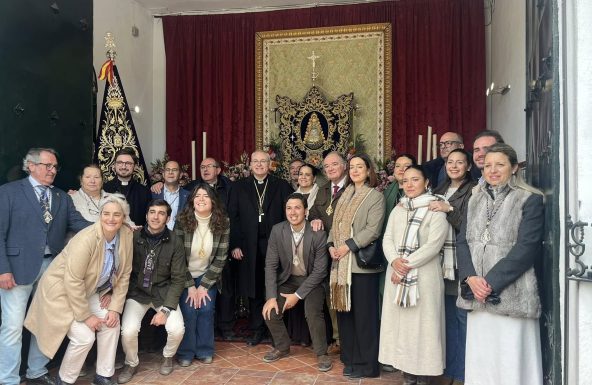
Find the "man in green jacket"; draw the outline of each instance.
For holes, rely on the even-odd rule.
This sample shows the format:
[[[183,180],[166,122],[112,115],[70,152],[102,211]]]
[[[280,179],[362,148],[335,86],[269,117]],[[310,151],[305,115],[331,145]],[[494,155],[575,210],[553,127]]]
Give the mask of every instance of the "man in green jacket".
[[[187,283],[188,274],[183,241],[166,227],[171,215],[171,206],[164,199],[156,199],[149,203],[146,215],[146,226],[134,234],[132,270],[127,298],[122,320],[122,344],[125,355],[125,365],[118,378],[118,383],[122,384],[131,380],[139,366],[138,349],[138,336],[143,318],[147,311],[152,308],[157,312],[151,320],[151,325],[159,326],[164,325],[168,335],[166,344],[163,350],[163,359],[160,369],[160,374],[167,375],[173,371],[173,359],[184,333],[184,322],[179,306],[180,296]]]

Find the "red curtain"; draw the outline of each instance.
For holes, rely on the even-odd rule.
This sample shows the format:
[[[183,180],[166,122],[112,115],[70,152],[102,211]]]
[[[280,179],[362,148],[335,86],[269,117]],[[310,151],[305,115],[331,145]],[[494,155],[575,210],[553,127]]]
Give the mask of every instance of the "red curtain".
[[[199,16],[165,16],[163,22],[166,56],[167,152],[184,163],[190,162],[190,140],[197,140],[197,157],[200,158],[202,132],[207,131],[207,155],[231,162],[235,162],[243,151],[253,151],[255,143],[255,32],[263,31],[388,22],[392,23],[393,39],[392,124],[393,146],[396,151],[417,153],[417,134],[426,132],[429,124],[439,136],[447,131],[459,132],[464,136],[466,144],[470,145],[473,134],[485,128],[486,115],[485,90],[485,47],[483,2],[474,0],[400,0],[376,3],[254,13]]]

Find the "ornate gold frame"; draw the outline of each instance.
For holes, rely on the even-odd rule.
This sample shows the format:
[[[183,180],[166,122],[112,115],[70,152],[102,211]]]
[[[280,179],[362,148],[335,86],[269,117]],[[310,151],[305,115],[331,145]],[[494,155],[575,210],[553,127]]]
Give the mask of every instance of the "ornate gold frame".
[[[315,82],[330,97],[345,93],[353,92],[356,99],[355,103],[361,107],[358,112],[362,117],[356,117],[358,125],[354,129],[354,135],[363,134],[366,139],[370,138],[370,147],[365,150],[378,159],[384,159],[389,156],[392,142],[392,35],[390,23],[370,24],[291,30],[256,32],[256,90],[255,113],[256,147],[262,148],[269,143],[271,136],[280,131],[273,123],[276,95],[288,95],[295,99],[300,99],[313,84],[309,77],[304,77],[304,67],[310,65],[305,57],[286,58],[286,53],[301,51],[306,48],[309,54],[313,50],[325,57],[324,68],[319,69],[320,79]],[[354,57],[361,48],[372,51],[373,55],[356,56],[359,66],[361,60],[366,60],[368,67],[377,69],[370,77],[361,76],[361,68],[355,68],[326,54],[335,47],[351,52]],[[368,93],[368,87],[359,86],[364,90],[352,89],[339,89],[339,81],[323,82],[323,74],[334,74],[336,70],[343,79],[355,79],[367,80],[372,87],[373,94],[364,96],[364,92]],[[274,69],[271,64],[278,62],[274,56],[275,47],[283,47],[285,52],[281,58],[286,65],[279,69]],[[283,84],[290,81],[299,84],[291,89],[275,89],[274,81]],[[370,124],[360,124],[366,117]],[[364,115],[369,110],[371,115]],[[285,80],[289,77],[295,80]]]

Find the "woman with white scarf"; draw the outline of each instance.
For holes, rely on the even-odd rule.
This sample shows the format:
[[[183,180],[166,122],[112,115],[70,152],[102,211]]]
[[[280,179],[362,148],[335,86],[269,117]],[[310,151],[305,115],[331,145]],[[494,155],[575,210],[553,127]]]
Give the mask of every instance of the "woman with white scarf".
[[[316,178],[318,171],[315,167],[309,164],[305,164],[300,167],[298,177],[298,188],[295,192],[303,194],[307,199],[307,203],[309,208],[313,207],[319,188],[316,182]],[[306,215],[308,217],[308,211]]]
[[[333,223],[328,238],[329,253],[333,261],[330,274],[330,291],[331,307],[336,310],[340,337],[341,359],[344,365],[343,375],[352,378],[377,377],[379,373],[378,356],[379,308],[378,301],[379,295],[378,290],[379,274],[383,269],[364,269],[358,266],[355,253],[377,239],[381,233],[384,214],[385,201],[383,195],[374,189],[377,183],[377,179],[372,162],[367,154],[355,154],[349,161],[349,184],[339,199],[333,217]]]
[[[446,213],[428,210],[430,202],[440,199],[427,191],[429,182],[421,166],[412,165],[405,171],[402,183],[405,195],[390,214],[383,240],[383,249],[388,263],[381,320],[379,361],[384,364],[388,364],[402,371],[404,375],[405,385],[429,384],[429,376],[442,375],[445,363],[444,300],[444,284],[442,276],[454,279],[454,256],[452,250],[452,230],[446,219]],[[440,257],[444,249],[444,258]]]

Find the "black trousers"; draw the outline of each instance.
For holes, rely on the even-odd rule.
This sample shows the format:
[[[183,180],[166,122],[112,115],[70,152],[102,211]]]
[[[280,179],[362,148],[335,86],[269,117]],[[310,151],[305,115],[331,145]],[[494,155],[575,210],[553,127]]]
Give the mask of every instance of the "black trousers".
[[[347,312],[337,312],[337,318],[339,330],[341,350],[341,360],[346,367],[351,367],[354,372],[365,376],[374,377],[379,375],[378,353],[379,347],[379,327],[378,302],[379,294],[378,289],[379,273],[364,274],[353,274],[352,276],[351,295],[351,310]]]
[[[249,329],[253,331],[263,331],[267,329],[263,318],[262,312],[265,301],[265,263],[267,248],[267,237],[262,237],[260,236],[257,241],[256,269],[255,274],[255,297],[249,297]]]

